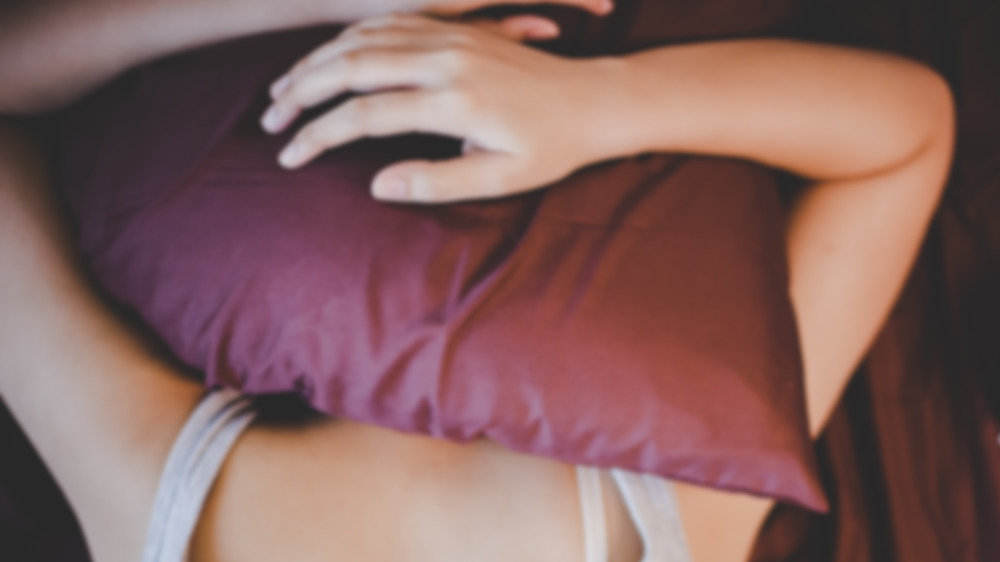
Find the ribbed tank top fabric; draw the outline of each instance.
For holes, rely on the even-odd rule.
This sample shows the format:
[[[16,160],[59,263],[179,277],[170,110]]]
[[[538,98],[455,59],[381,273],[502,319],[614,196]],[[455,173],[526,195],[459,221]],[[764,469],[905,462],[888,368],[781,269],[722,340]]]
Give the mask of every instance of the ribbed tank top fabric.
[[[672,484],[668,481],[652,475],[635,473],[613,468],[609,473],[623,500],[634,525],[643,542],[643,556],[640,562],[692,562],[683,529]],[[609,556],[607,532],[605,522],[605,511],[602,494],[602,470],[592,467],[576,466],[584,535],[584,562],[608,562]]]
[[[205,395],[188,419],[174,443],[163,471],[152,511],[142,562],[186,562],[191,539],[207,496],[231,448],[256,415],[252,399],[233,390],[214,390]],[[613,469],[607,472],[618,489],[643,543],[643,562],[692,562],[688,549],[672,486],[669,482],[656,476]],[[576,466],[584,538],[584,562],[608,562],[609,554],[602,481],[606,471],[592,467]]]
[[[233,390],[211,390],[200,402],[190,416],[176,439],[162,473],[151,516],[142,562],[186,562],[191,539],[207,496],[231,448],[256,415],[251,399]]]

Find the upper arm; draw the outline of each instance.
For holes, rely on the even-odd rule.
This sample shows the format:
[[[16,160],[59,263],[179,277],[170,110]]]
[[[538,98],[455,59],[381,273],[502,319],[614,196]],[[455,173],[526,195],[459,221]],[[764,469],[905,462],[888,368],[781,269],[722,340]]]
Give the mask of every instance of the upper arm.
[[[880,171],[862,176],[816,182],[804,191],[791,210],[787,236],[792,298],[796,312],[805,365],[807,398],[813,434],[818,434],[846,382],[879,331],[904,284],[946,184],[954,143],[954,115],[951,95],[946,83],[929,69],[921,69],[911,94],[916,99],[906,100],[912,112],[910,148],[901,151],[898,161],[888,161]]]

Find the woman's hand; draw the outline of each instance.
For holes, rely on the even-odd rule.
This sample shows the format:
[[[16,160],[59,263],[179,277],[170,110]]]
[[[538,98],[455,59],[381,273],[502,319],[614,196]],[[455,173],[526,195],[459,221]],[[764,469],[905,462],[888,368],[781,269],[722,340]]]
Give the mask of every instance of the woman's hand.
[[[611,60],[567,60],[522,45],[510,39],[540,38],[558,32],[548,20],[531,16],[514,18],[485,27],[437,21],[423,17],[393,15],[363,21],[306,57],[272,87],[274,102],[261,120],[265,129],[273,133],[285,130],[304,110],[347,92],[361,93],[303,127],[278,157],[282,166],[299,168],[326,150],[365,137],[381,137],[413,132],[435,133],[464,139],[464,156],[443,162],[409,161],[389,166],[377,175],[371,187],[376,198],[396,201],[437,202],[510,195],[552,183],[585,164],[611,156],[600,147],[604,140],[601,122],[612,123],[603,107],[615,108],[607,88],[616,88],[615,65]]]

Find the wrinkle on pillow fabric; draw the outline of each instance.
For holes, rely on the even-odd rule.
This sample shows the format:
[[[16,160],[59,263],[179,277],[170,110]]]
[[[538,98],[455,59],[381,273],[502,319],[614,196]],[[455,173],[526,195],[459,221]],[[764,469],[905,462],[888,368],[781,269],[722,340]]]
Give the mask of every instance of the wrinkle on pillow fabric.
[[[299,392],[316,408],[335,416],[456,440],[490,438],[513,449],[581,464],[623,468],[704,485],[773,497],[820,510],[826,509],[807,429],[796,330],[787,291],[782,209],[771,172],[758,166],[722,159],[648,155],[591,166],[548,189],[498,201],[438,206],[387,205],[370,198],[367,185],[378,168],[404,158],[454,156],[457,143],[436,137],[414,136],[354,143],[294,173],[279,169],[274,157],[287,138],[268,137],[256,126],[268,82],[333,32],[321,29],[252,38],[163,61],[131,73],[63,118],[57,142],[61,183],[76,220],[85,259],[108,294],[136,310],[184,362],[205,372],[206,383],[254,393]]]

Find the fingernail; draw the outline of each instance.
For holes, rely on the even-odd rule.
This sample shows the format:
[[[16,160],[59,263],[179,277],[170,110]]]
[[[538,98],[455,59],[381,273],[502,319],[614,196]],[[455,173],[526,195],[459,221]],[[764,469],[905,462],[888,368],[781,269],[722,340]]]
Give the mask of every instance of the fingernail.
[[[614,8],[613,0],[603,0],[600,6],[600,9],[603,15],[611,12]]]
[[[291,76],[285,75],[274,82],[271,86],[269,91],[272,98],[276,98],[282,94],[287,88],[291,82]]]
[[[278,158],[279,163],[286,168],[293,168],[301,164],[301,162],[305,154],[305,150],[303,146],[297,143],[293,142],[283,149]]]
[[[279,132],[287,125],[287,121],[289,117],[289,112],[284,106],[276,105],[272,105],[261,118],[261,126],[267,131],[273,133]]]
[[[398,177],[391,177],[380,180],[373,187],[373,193],[376,198],[391,200],[400,200],[407,199],[409,195],[409,186],[405,179]]]

